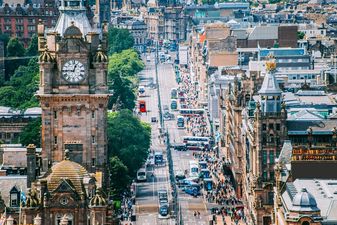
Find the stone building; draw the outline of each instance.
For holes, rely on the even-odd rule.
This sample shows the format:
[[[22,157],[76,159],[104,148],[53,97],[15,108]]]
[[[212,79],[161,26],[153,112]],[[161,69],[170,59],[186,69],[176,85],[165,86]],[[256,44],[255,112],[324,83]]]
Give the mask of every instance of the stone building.
[[[276,46],[281,47],[286,47],[297,48],[297,33],[298,27],[296,26],[282,25],[278,26],[264,25],[256,26],[251,28],[241,29],[237,29],[233,30],[233,35],[237,37],[238,48],[255,48],[259,47],[264,48],[271,48]]]
[[[150,39],[158,41],[167,40],[180,42],[186,40],[187,30],[186,22],[186,18],[184,14],[183,7],[179,6],[175,7],[149,7],[144,16],[144,21],[147,25],[148,35]]]
[[[78,163],[74,162],[69,159],[69,152],[66,150],[64,155],[65,159],[52,166],[49,171],[32,183],[31,187],[27,192],[27,198],[23,208],[21,208],[21,216],[20,221],[23,221],[23,224],[33,224],[34,220],[37,216],[41,217],[42,224],[61,224],[62,219],[67,220],[67,224],[79,225],[94,224],[108,224],[106,218],[108,210],[107,203],[105,199],[100,192],[99,187],[94,174],[88,173],[86,169]],[[28,146],[28,151],[34,151],[34,146]]]
[[[192,75],[197,82],[198,80],[198,85],[199,103],[206,106],[208,97],[207,96],[207,87],[209,72],[217,68],[225,67],[229,67],[238,65],[238,56],[236,50],[236,38],[230,34],[230,28],[226,25],[222,23],[217,23],[213,24],[209,24],[205,25],[200,29],[194,29],[192,35],[190,39],[190,56],[191,62],[190,66]]]
[[[121,28],[128,29],[134,39],[134,48],[135,48],[140,52],[144,52],[146,48],[147,36],[148,38],[147,30],[147,26],[143,20],[135,19],[128,17],[131,19],[122,22],[116,23],[117,27]]]
[[[20,134],[25,126],[31,121],[32,121],[41,117],[41,109],[37,107],[29,108],[24,111],[16,110],[9,107],[2,107],[4,106],[0,107],[0,140],[3,143],[7,144],[16,143],[20,141],[19,138]]]
[[[108,93],[107,80],[107,69],[108,59],[105,53],[107,46],[107,25],[103,25],[103,32],[90,25],[83,2],[79,0],[67,0],[61,2],[59,19],[56,27],[46,30],[43,24],[39,24],[38,29],[39,49],[41,53],[39,58],[40,68],[40,84],[37,96],[39,98],[42,110],[42,144],[43,172],[47,170],[53,163],[61,161],[64,157],[64,149],[68,149],[70,153],[70,159],[82,165],[90,172],[105,171],[107,160],[107,142],[106,125]]]
[[[15,6],[7,4],[0,6],[0,29],[2,33],[6,34],[11,37],[17,37],[21,41],[27,46],[29,43],[33,35],[37,33],[37,26],[40,20],[42,20],[46,27],[50,28],[56,25],[56,23],[59,13],[55,3],[55,1],[45,1],[43,5],[37,4],[30,4],[22,5],[18,4]]]
[[[292,145],[290,141],[286,141],[276,162],[275,171],[276,184],[274,190],[275,190],[274,213],[274,221],[275,225],[304,225],[313,224],[318,225],[333,224],[337,224],[337,201],[336,194],[337,190],[336,185],[336,177],[337,153],[335,144],[322,146],[314,145],[312,135],[309,131],[309,141],[305,147],[303,146]],[[301,169],[293,165],[299,163],[301,167]],[[335,130],[335,141],[337,137]]]
[[[276,66],[275,61],[267,62],[267,73],[263,79],[261,88],[259,82],[260,78],[252,73],[250,77],[243,76],[240,80],[236,78],[233,85],[229,89],[228,94],[223,96],[226,100],[221,103],[225,105],[225,113],[222,126],[224,126],[222,144],[224,153],[228,161],[228,165],[224,169],[227,174],[231,176],[235,184],[237,195],[245,201],[248,208],[246,213],[251,223],[267,225],[272,223],[273,201],[274,169],[275,159],[280,153],[283,142],[287,136],[286,120],[287,116],[284,104],[282,104],[282,92],[278,85],[274,74]]]
[[[164,38],[164,22],[163,13],[161,9],[156,7],[148,7],[148,8],[144,16],[144,22],[145,22],[147,26],[148,34],[149,39],[156,40],[156,41],[163,40]]]

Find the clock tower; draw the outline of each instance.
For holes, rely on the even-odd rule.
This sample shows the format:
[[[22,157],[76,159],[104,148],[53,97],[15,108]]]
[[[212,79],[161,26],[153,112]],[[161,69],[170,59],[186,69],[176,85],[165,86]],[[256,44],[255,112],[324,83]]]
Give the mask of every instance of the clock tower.
[[[91,25],[86,15],[86,10],[81,0],[61,0],[60,16],[55,27],[47,30],[41,22],[38,26],[40,77],[39,90],[37,94],[42,110],[42,144],[43,170],[45,171],[53,164],[63,160],[65,149],[69,150],[70,160],[77,162],[91,172],[104,171],[107,161],[107,139],[106,128],[108,94],[107,77],[108,58],[105,52],[107,48],[107,25],[105,24],[99,29]]]

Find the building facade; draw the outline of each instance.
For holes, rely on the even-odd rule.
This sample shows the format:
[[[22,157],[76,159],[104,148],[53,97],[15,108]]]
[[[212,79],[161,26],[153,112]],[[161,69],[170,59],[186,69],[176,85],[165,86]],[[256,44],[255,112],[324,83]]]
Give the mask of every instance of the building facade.
[[[107,46],[107,26],[105,25],[102,31],[92,28],[86,15],[86,11],[82,1],[62,1],[60,8],[60,16],[56,27],[47,31],[42,23],[38,28],[39,49],[41,53],[39,58],[40,68],[40,82],[38,94],[42,110],[42,146],[43,170],[46,171],[53,163],[61,161],[64,157],[64,149],[69,149],[70,159],[82,165],[90,172],[100,171],[104,172],[107,161],[107,140],[106,127],[108,94],[107,79],[107,69],[108,59],[105,53]]]
[[[248,208],[247,215],[251,223],[267,225],[272,224],[273,202],[274,169],[275,159],[280,153],[283,142],[287,136],[286,120],[287,116],[284,104],[282,104],[281,91],[275,77],[275,61],[267,62],[267,73],[263,79],[262,87],[259,83],[260,78],[252,73],[249,79],[244,76],[239,80],[237,77],[233,85],[228,89],[228,94],[224,96],[225,100],[225,115],[221,126],[224,126],[222,134],[224,138],[220,142],[225,155],[228,160],[228,164],[224,169],[235,181],[236,194],[245,201]]]
[[[0,6],[0,29],[2,33],[6,34],[11,37],[17,37],[21,41],[22,41],[26,47],[29,43],[33,35],[37,33],[37,26],[40,20],[44,23],[47,28],[50,28],[56,25],[57,20],[59,12],[54,1],[45,1],[44,5],[36,4],[19,5],[14,6],[7,4]]]

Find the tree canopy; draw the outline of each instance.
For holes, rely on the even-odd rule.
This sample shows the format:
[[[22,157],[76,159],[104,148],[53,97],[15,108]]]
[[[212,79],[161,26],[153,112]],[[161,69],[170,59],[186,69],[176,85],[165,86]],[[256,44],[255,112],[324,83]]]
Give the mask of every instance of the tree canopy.
[[[134,82],[136,79],[136,74],[140,72],[144,68],[144,64],[136,51],[132,49],[122,51],[121,53],[116,53],[110,56],[109,61],[108,75],[110,83],[109,86],[113,93],[109,100],[109,109],[114,108],[115,110],[124,109],[128,109],[132,110],[135,106],[136,95],[135,92],[135,88],[137,84]]]
[[[20,57],[25,55],[25,49],[21,43],[17,38],[11,38],[8,43],[7,46],[7,56],[10,57]]]
[[[34,95],[38,88],[39,76],[39,66],[36,58],[32,58],[29,62],[27,66],[20,66],[15,72],[8,82],[5,83],[5,86],[0,87],[0,105],[5,106],[16,108],[24,109],[32,107],[38,106],[38,101]]]
[[[109,99],[108,107],[109,109],[113,108],[114,110],[127,109],[132,110],[135,106],[135,100],[136,98],[132,82],[128,79],[121,76],[121,74],[116,74],[112,79],[112,84],[110,87],[113,91],[112,95]]]
[[[112,54],[109,59],[109,76],[110,78],[115,76],[116,74],[120,74],[125,77],[129,77],[134,76],[144,68],[144,64],[143,62],[136,51],[132,49],[128,49],[118,53]]]
[[[115,53],[119,53],[123,51],[124,50],[132,48],[134,44],[134,39],[130,33],[129,30],[110,27],[108,33],[109,48],[108,52],[110,56],[111,54]]]
[[[110,184],[112,195],[118,197],[130,183],[131,180],[128,174],[128,169],[123,163],[117,156],[114,156],[110,158],[109,162],[110,180]]]
[[[30,144],[34,144],[35,146],[40,147],[41,145],[41,118],[37,118],[31,121],[25,126],[20,135],[19,138],[20,143],[26,146]]]
[[[38,39],[37,35],[33,35],[33,36],[28,47],[25,52],[26,56],[37,56],[39,55],[38,48]]]
[[[146,124],[141,122],[138,118],[134,116],[130,110],[121,110],[120,112],[116,112],[109,114],[108,119],[108,126],[107,130],[108,138],[108,153],[109,157],[117,156],[123,163],[128,169],[128,173],[130,177],[134,177],[137,171],[144,163],[148,155],[148,151],[150,146],[151,138],[151,130],[150,126]]]

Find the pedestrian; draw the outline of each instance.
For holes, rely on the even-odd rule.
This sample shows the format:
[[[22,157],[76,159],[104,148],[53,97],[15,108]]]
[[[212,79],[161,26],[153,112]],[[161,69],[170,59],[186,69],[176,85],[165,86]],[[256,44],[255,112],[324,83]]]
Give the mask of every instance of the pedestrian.
[[[197,215],[197,212],[195,210],[194,212],[194,217],[198,216]]]
[[[197,215],[198,213],[198,218],[200,218],[200,212],[198,210]]]

